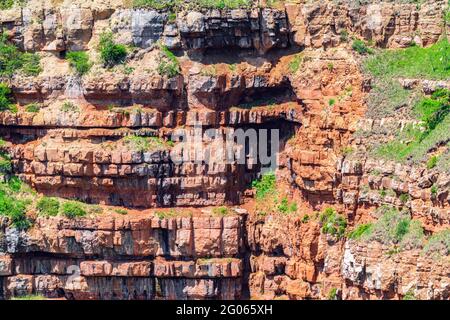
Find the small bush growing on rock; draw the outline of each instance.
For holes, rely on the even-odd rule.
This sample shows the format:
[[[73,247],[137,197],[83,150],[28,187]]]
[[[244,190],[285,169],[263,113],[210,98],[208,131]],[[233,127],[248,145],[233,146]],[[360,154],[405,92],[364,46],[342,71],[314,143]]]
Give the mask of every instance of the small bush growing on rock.
[[[365,42],[361,40],[357,39],[353,41],[352,48],[353,50],[362,55],[368,54],[372,54],[373,52],[373,50],[367,46]]]
[[[0,175],[10,173],[12,169],[12,163],[9,155],[4,148],[5,144],[4,140],[0,138]]]
[[[336,211],[332,208],[326,208],[321,214],[319,219],[322,225],[322,232],[326,234],[330,234],[339,238],[343,237],[347,226],[347,222],[343,216],[338,215]]]
[[[65,101],[67,102],[64,102],[60,109],[63,112],[78,112],[79,110],[79,109],[76,105],[69,101]]]
[[[295,202],[289,203],[288,199],[285,197],[283,197],[280,204],[278,206],[278,210],[282,213],[286,214],[290,213],[294,213],[296,212],[298,208],[296,203]]]
[[[340,33],[340,40],[343,42],[347,42],[349,37],[349,34],[347,30],[342,30]]]
[[[433,184],[430,190],[430,192],[432,196],[433,197],[435,198],[436,197],[438,193],[438,189],[437,185]]]
[[[438,157],[437,156],[433,156],[428,160],[427,165],[427,169],[431,169],[435,167],[436,166],[438,161]]]
[[[337,290],[338,292],[337,288],[333,288],[329,291],[328,295],[328,299],[331,300],[336,300],[337,298]]]
[[[213,208],[213,211],[212,209],[213,214],[221,216],[225,216],[228,215],[229,211],[230,210],[226,207],[222,206],[222,207]]]
[[[55,198],[47,197],[42,197],[38,202],[36,206],[40,215],[49,216],[55,216],[58,214],[60,206],[59,200]]]
[[[348,237],[349,239],[358,240],[367,237],[371,233],[373,225],[372,223],[365,223],[367,224],[362,224],[357,226],[354,230],[349,233]]]
[[[0,83],[0,111],[12,110],[14,105],[11,98],[11,89],[4,83]]]
[[[423,254],[430,255],[435,258],[443,256],[448,256],[450,253],[450,229],[446,229],[439,232],[434,233],[427,241],[425,247],[424,245]]]
[[[410,198],[409,194],[405,193],[401,194],[399,197],[400,201],[404,204],[407,203]]]
[[[109,68],[121,63],[125,62],[127,55],[127,50],[125,46],[120,44],[116,44],[113,38],[112,32],[103,32],[100,37],[99,46],[100,56],[104,66]]]
[[[24,53],[21,55],[22,65],[22,71],[25,75],[30,76],[36,76],[42,72],[42,69],[40,65],[40,56],[34,53]]]
[[[414,291],[410,289],[404,296],[402,300],[417,300],[414,294]]]
[[[289,63],[288,66],[289,70],[291,73],[292,74],[296,74],[297,72],[300,68],[302,64],[303,60],[303,58],[301,54],[296,54]]]
[[[40,59],[39,55],[30,53],[24,53],[19,51],[17,47],[13,44],[8,43],[6,34],[2,33],[0,36],[0,76],[11,76],[18,71],[22,71],[26,75],[35,75],[39,74],[43,70],[40,66]]]
[[[275,193],[276,183],[276,178],[275,173],[271,172],[270,172],[263,174],[260,179],[261,180],[255,180],[252,182],[252,186],[256,191],[256,199],[263,199],[266,195]]]
[[[71,202],[65,202],[62,206],[62,213],[68,218],[73,219],[73,218],[86,216],[86,212],[83,207],[83,205],[79,203],[74,201],[69,201]]]
[[[178,60],[174,54],[165,46],[164,45],[160,45],[161,54],[162,56],[159,64],[157,69],[158,73],[162,76],[167,76],[168,78],[172,78],[179,74],[180,74],[181,70]]]
[[[7,194],[3,188],[0,191],[0,216],[5,216],[9,218],[13,226],[20,230],[27,229],[31,226],[31,223],[27,217],[26,212],[27,202],[16,198],[12,195]]]
[[[145,137],[134,135],[130,135],[124,138],[124,140],[125,145],[127,145],[130,149],[134,151],[138,151],[142,152],[156,150],[165,148],[165,144],[163,140],[162,140],[158,137]]]
[[[40,108],[40,105],[36,103],[32,103],[25,106],[25,111],[31,113],[35,113],[39,112]]]
[[[12,8],[13,5],[15,0],[0,0],[0,10],[4,10]]]
[[[128,211],[124,209],[116,209],[115,212],[122,215],[127,215],[128,213]]]
[[[384,244],[399,244],[403,247],[413,248],[422,246],[424,238],[423,230],[420,221],[412,220],[408,211],[399,211],[398,209],[386,206],[382,206],[376,210],[376,215],[381,216],[372,226],[370,234],[366,238],[369,240],[373,240],[378,241]]]
[[[76,51],[72,52],[68,52],[66,56],[66,57],[69,62],[71,67],[75,70],[77,74],[82,75],[86,74],[91,69],[92,65],[93,64],[89,61],[89,57],[88,54],[84,51],[80,51],[74,52]]]

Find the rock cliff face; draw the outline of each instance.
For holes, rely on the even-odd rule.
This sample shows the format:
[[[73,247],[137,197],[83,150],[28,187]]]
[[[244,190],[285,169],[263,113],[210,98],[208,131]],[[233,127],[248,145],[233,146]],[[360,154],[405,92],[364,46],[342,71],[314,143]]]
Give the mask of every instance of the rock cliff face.
[[[366,112],[366,97],[374,86],[361,69],[361,58],[352,50],[349,38],[371,41],[374,47],[390,49],[433,45],[450,31],[444,20],[446,1],[436,0],[423,3],[376,2],[359,6],[350,1],[312,1],[266,6],[264,0],[244,9],[195,9],[178,11],[175,19],[171,11],[132,7],[128,1],[106,0],[62,2],[29,0],[25,6],[0,11],[0,26],[10,42],[22,50],[40,55],[42,72],[34,77],[19,72],[0,80],[10,88],[17,111],[0,110],[0,135],[6,143],[14,174],[42,195],[79,200],[91,205],[127,207],[129,214],[112,213],[72,219],[60,216],[44,217],[31,210],[28,214],[34,225],[22,231],[0,214],[0,298],[31,294],[78,299],[398,299],[413,294],[416,299],[450,299],[450,266],[447,251],[438,259],[413,246],[398,247],[373,239],[365,241],[327,234],[316,212],[331,206],[344,217],[348,228],[377,220],[376,209],[385,206],[407,210],[412,220],[421,222],[427,237],[450,228],[449,198],[450,173],[425,164],[398,163],[371,157],[368,148],[370,137],[357,136],[357,130],[377,130],[387,122],[400,126],[398,119],[371,119]],[[279,160],[276,171],[277,188],[297,204],[294,214],[283,214],[279,202],[275,206],[280,212],[260,212],[251,185],[265,167],[240,142],[232,141],[232,152],[245,151],[245,163],[216,161],[223,151],[206,132],[212,128],[220,139],[239,130],[279,130]],[[100,63],[99,40],[105,29],[113,32],[115,42],[128,46],[126,62],[109,69]],[[200,124],[201,139],[193,145],[208,147],[212,161],[204,155],[177,163],[172,155],[195,154],[194,148],[178,149],[183,141],[175,138],[180,130],[185,134],[193,133]],[[402,87],[430,94],[443,87],[450,88],[449,80],[400,79]],[[86,51],[92,62],[91,70],[82,76],[74,73],[65,57],[71,51]],[[173,51],[180,66],[175,76],[159,73],[165,50]],[[29,104],[39,104],[38,112],[30,112]],[[353,156],[345,150],[351,146],[359,151]],[[188,206],[194,213],[182,214]],[[447,150],[447,140],[439,148]]]

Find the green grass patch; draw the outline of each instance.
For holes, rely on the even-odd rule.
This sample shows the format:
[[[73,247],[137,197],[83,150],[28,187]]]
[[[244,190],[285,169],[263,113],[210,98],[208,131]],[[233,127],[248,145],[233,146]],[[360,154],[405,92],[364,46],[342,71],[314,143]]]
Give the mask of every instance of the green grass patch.
[[[127,55],[127,49],[125,45],[115,43],[114,38],[112,32],[105,32],[100,35],[99,45],[98,49],[100,53],[100,57],[102,62],[104,66],[110,68],[114,66],[125,62]]]
[[[320,215],[319,220],[321,224],[322,228],[321,227],[322,232],[326,234],[330,234],[339,238],[343,237],[347,226],[347,222],[345,218],[337,213],[333,208],[326,208]]]
[[[87,52],[83,51],[76,51],[72,52],[68,52],[66,56],[67,61],[68,60],[71,67],[77,74],[82,75],[88,73],[92,66],[92,64],[89,59]]]
[[[303,62],[303,58],[302,54],[296,54],[289,63],[288,66],[288,68],[291,74],[296,74],[302,65]]]
[[[168,146],[166,144],[161,138],[157,137],[145,137],[134,135],[130,135],[126,137],[125,136],[124,141],[125,145],[128,146],[129,149],[142,152],[149,151],[164,149]]]
[[[429,255],[433,257],[437,257],[446,256],[450,255],[450,229],[446,229],[439,232],[434,233],[427,241],[424,247],[423,252],[424,254]]]
[[[350,232],[348,236],[349,239],[358,240],[363,239],[370,235],[372,231],[373,224],[371,223],[365,223],[367,224],[362,224],[358,225],[355,229]]]
[[[73,103],[69,101],[67,101],[63,103],[60,108],[60,111],[65,112],[78,112],[79,110],[79,108]]]
[[[14,177],[6,183],[0,183],[0,216],[8,217],[10,221],[13,226],[20,230],[25,230],[29,228],[32,224],[28,217],[26,216],[27,208],[30,203],[28,200],[21,198],[19,193],[22,191],[22,182],[18,178]]]
[[[0,36],[0,76],[11,76],[17,72],[21,71],[24,75],[34,76],[38,75],[42,70],[40,63],[40,59],[39,55],[32,53],[24,53],[20,51],[15,45],[8,42],[6,34],[2,33]]]
[[[15,109],[15,105],[12,100],[12,92],[8,85],[4,83],[0,83],[0,112],[3,111],[9,110],[10,111],[14,111]]]
[[[372,54],[373,52],[373,50],[369,47],[367,45],[364,41],[357,39],[353,41],[352,45],[352,49],[358,53],[362,55],[368,54]]]
[[[20,296],[12,297],[11,300],[46,300],[46,298],[42,295],[23,295],[25,296]]]
[[[380,78],[384,77],[387,78],[406,77],[411,78],[423,78],[439,80],[444,80],[450,78],[450,45],[448,40],[442,40],[437,43],[429,47],[425,48],[415,46],[402,49],[381,51],[372,57],[366,60],[364,67],[372,76]]]
[[[62,206],[62,211],[63,215],[70,219],[76,218],[79,217],[83,217],[87,215],[87,213],[84,208],[84,204],[74,201],[68,201],[70,202],[65,202]]]
[[[44,196],[37,203],[36,207],[38,211],[39,215],[46,216],[57,216],[60,208],[60,203],[58,199]]]
[[[119,209],[121,208],[117,209],[116,208],[115,212],[121,215],[127,215],[128,213],[128,211],[124,209]]]
[[[39,104],[35,103],[31,103],[25,106],[25,111],[31,113],[37,113],[39,112],[41,107],[40,106]]]
[[[288,197],[283,197],[281,200],[280,204],[278,206],[278,211],[285,214],[289,214],[297,212],[298,208],[298,206],[296,202],[288,202],[290,201],[286,198]]]
[[[167,76],[168,78],[172,78],[176,76],[181,73],[181,70],[180,65],[177,58],[166,46],[160,44],[161,58],[157,68],[158,73],[162,76]]]
[[[252,182],[252,186],[256,191],[256,200],[260,200],[264,199],[267,195],[276,193],[276,177],[274,172],[269,172],[264,174],[263,174],[259,180],[255,180]]]
[[[402,246],[400,247],[414,248],[421,247],[423,244],[425,239],[422,224],[417,220],[412,220],[408,211],[400,211],[394,207],[383,206],[377,209],[377,215],[381,217],[371,225],[369,233],[365,232],[362,238],[366,240],[371,240],[380,242],[384,244],[394,244]]]

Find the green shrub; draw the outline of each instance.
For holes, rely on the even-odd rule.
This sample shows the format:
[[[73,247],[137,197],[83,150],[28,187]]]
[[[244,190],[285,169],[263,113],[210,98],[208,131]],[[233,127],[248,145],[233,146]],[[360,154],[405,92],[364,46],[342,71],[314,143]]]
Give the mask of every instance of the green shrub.
[[[411,288],[404,296],[402,300],[417,300],[414,294],[414,292]]]
[[[307,214],[306,214],[302,217],[301,222],[304,223],[308,223],[310,219],[310,216]]]
[[[119,44],[114,43],[113,34],[110,32],[105,32],[100,35],[99,48],[100,56],[103,63],[105,67],[112,67],[118,64],[125,62],[127,55],[127,51],[126,46]]]
[[[13,109],[14,104],[13,104],[11,96],[11,89],[4,83],[0,83],[0,112]]]
[[[60,108],[61,111],[64,112],[78,112],[79,110],[79,109],[76,105],[69,101],[65,101]]]
[[[84,51],[76,51],[72,52],[68,52],[66,56],[67,60],[69,61],[70,65],[79,75],[83,75],[87,73],[91,69],[92,65],[93,64],[89,61],[89,57],[88,54]]]
[[[28,229],[31,225],[30,221],[26,215],[27,202],[23,200],[20,200],[11,195],[8,195],[4,190],[0,190],[0,216],[5,216],[9,218],[13,226],[20,230]]]
[[[65,202],[62,206],[62,214],[68,218],[73,219],[73,218],[86,216],[86,212],[83,207],[83,205],[79,203],[74,201],[69,201],[71,202]]]
[[[439,232],[434,233],[427,241],[426,245],[424,246],[423,253],[427,255],[431,255],[433,258],[444,256],[448,256],[450,253],[450,229],[446,229]]]
[[[434,184],[433,184],[430,190],[432,196],[435,197],[437,196],[438,192],[438,187]]]
[[[221,216],[225,216],[229,214],[229,209],[227,207],[221,206],[222,207],[213,208],[212,213],[213,211],[213,214]]]
[[[342,216],[338,215],[336,211],[332,208],[326,208],[321,214],[319,220],[322,226],[322,232],[326,234],[330,234],[339,238],[344,236],[347,225],[346,219]]]
[[[349,239],[358,240],[367,237],[371,233],[373,225],[372,223],[368,223],[364,224],[361,224],[357,226],[354,230],[349,233],[348,237]]]
[[[22,188],[23,183],[22,182],[18,177],[14,176],[8,180],[8,185],[9,189],[13,191],[14,192],[19,192]]]
[[[337,296],[337,288],[333,288],[329,291],[328,295],[328,299],[331,300],[336,300]]]
[[[160,10],[166,9],[174,7],[177,1],[178,0],[133,0],[133,6],[137,8],[149,8],[153,9]]]
[[[162,76],[166,76],[169,78],[175,77],[176,75],[180,74],[181,70],[178,60],[176,57],[166,46],[160,45],[160,48],[162,56],[157,69],[158,73]]]
[[[290,213],[294,213],[296,212],[298,208],[297,203],[294,202],[290,203],[286,197],[283,197],[280,204],[278,206],[278,210],[282,213],[286,214]]]
[[[387,206],[383,206],[377,209],[377,215],[381,215],[379,219],[372,225],[370,234],[366,234],[365,238],[368,240],[374,240],[386,244],[400,244],[404,247],[418,247],[422,246],[424,238],[423,228],[422,227],[420,221],[411,219],[409,212],[405,211],[400,211],[395,208],[392,208]]]
[[[365,42],[361,40],[357,39],[353,41],[352,48],[353,50],[362,55],[368,54],[372,54],[373,52],[373,50],[367,46]]]
[[[125,145],[127,145],[131,150],[136,151],[144,152],[147,151],[151,151],[165,148],[165,143],[158,137],[145,137],[134,135],[130,135],[124,138],[124,140]]]
[[[399,198],[402,203],[405,204],[410,198],[409,194],[405,193],[404,193],[400,195]]]
[[[121,208],[117,209],[116,208],[115,212],[122,215],[127,215],[128,213],[128,211],[124,209],[119,209]]]
[[[410,47],[404,49],[392,50],[385,50],[366,60],[364,64],[365,70],[369,72],[372,76],[380,78],[396,78],[400,77],[411,78],[423,78],[439,80],[444,80],[450,78],[450,45],[448,40],[442,40],[437,43],[427,48],[423,48],[418,46]]]
[[[342,30],[340,33],[340,40],[343,42],[347,42],[349,37],[349,34],[347,30]]]
[[[289,63],[288,66],[289,70],[291,73],[292,74],[296,74],[300,68],[303,62],[303,58],[302,54],[296,54]]]
[[[0,174],[3,174],[10,173],[12,169],[12,163],[8,155],[4,153],[0,152]]]
[[[433,156],[428,160],[427,165],[427,169],[432,169],[432,168],[436,167],[437,163],[439,158],[437,156]]]
[[[40,56],[34,53],[24,53],[21,55],[22,65],[22,70],[25,75],[32,76],[36,76],[42,72],[42,69],[40,65]]]
[[[49,216],[55,216],[58,214],[60,206],[59,200],[55,198],[47,197],[43,196],[38,202],[36,206],[40,215]]]
[[[275,193],[276,183],[276,178],[275,173],[271,172],[267,172],[269,173],[266,173],[261,176],[260,180],[255,180],[252,182],[252,186],[256,191],[256,199],[260,200],[265,198],[267,196],[265,195],[273,194]]]
[[[27,105],[26,104],[25,110],[26,112],[35,113],[39,112],[40,108],[40,105],[36,103],[32,103]]]
[[[2,33],[0,36],[0,76],[11,76],[18,71],[22,71],[26,75],[30,75],[34,76],[40,73],[43,70],[40,66],[40,59],[39,55],[30,53],[23,53],[19,51],[17,47],[13,44],[8,43],[6,34]]]
[[[12,8],[12,7],[14,4],[15,0],[0,0],[0,10],[4,10]]]

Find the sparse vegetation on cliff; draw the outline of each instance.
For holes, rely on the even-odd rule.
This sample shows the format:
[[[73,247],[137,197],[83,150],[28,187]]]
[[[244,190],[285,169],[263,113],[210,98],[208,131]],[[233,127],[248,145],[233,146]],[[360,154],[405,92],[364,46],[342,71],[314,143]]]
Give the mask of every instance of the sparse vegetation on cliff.
[[[409,125],[402,131],[398,133],[395,139],[375,149],[375,154],[381,157],[398,161],[402,161],[410,159],[416,162],[423,160],[428,152],[432,149],[441,144],[447,144],[450,139],[450,91],[443,89],[433,93],[430,98],[424,98],[416,104],[415,111],[422,123],[423,128],[416,126]]]
[[[124,138],[124,142],[126,146],[128,146],[131,150],[143,152],[147,151],[151,151],[155,150],[164,149],[167,147],[165,143],[161,138],[157,137],[145,137],[134,135],[129,135]]]
[[[337,213],[333,208],[326,208],[320,215],[319,220],[321,224],[323,233],[332,235],[340,238],[344,236],[347,225],[347,222],[345,218]]]
[[[157,71],[162,76],[167,76],[168,78],[172,78],[179,74],[180,74],[181,70],[178,60],[176,57],[166,46],[160,45],[161,55],[161,59],[159,63]]]
[[[40,59],[39,55],[31,53],[23,53],[13,44],[8,43],[7,37],[5,33],[0,33],[0,76],[11,76],[19,71],[28,76],[35,76],[39,74],[42,70],[40,63]]]
[[[74,52],[76,51],[72,52],[68,52],[66,56],[66,57],[69,62],[71,67],[75,70],[77,74],[82,75],[86,74],[89,71],[92,66],[92,64],[89,60],[89,56],[88,56],[87,52],[83,51]]]
[[[65,217],[72,219],[78,217],[83,217],[87,215],[87,213],[84,208],[82,203],[81,203],[74,201],[67,201],[69,202],[65,202],[62,206],[62,212]]]
[[[266,197],[267,195],[275,193],[276,182],[276,178],[275,173],[271,172],[270,172],[263,174],[259,180],[256,180],[252,182],[252,187],[255,189],[256,193],[256,198],[258,199],[262,199]]]
[[[4,83],[0,83],[0,112],[3,111],[8,110],[13,111],[14,109],[14,105],[12,101],[11,93],[12,93],[10,88]]]
[[[36,207],[38,211],[39,214],[45,216],[57,216],[59,212],[60,204],[59,200],[55,198],[47,197],[43,196],[37,203]]]
[[[394,207],[382,206],[376,210],[376,214],[380,218],[373,223],[362,224],[355,227],[353,231],[349,233],[348,237],[349,239],[365,241],[377,241],[387,245],[391,244],[398,245],[402,248],[409,249],[422,247],[425,239],[423,228],[419,220],[412,220],[408,211],[400,211]]]
[[[450,255],[450,229],[446,229],[442,231],[437,232],[430,237],[426,243],[424,247],[424,254],[433,256],[434,257],[446,256]]]
[[[0,183],[0,216],[5,216],[9,218],[12,225],[18,229],[22,230],[27,229],[31,226],[31,222],[26,215],[27,206],[30,204],[30,201],[31,200],[20,194],[30,192],[26,189],[22,190],[23,183],[18,179],[14,177],[4,183]]]
[[[137,8],[149,8],[159,10],[169,9],[172,10],[178,10],[183,7],[192,8],[198,7],[196,8],[221,9],[229,9],[246,8],[251,6],[252,2],[251,0],[194,0],[190,1],[174,0],[133,0],[133,6]]]
[[[110,68],[118,64],[124,63],[126,59],[127,55],[127,50],[126,46],[119,44],[115,43],[113,33],[111,32],[105,32],[100,35],[99,45],[98,49],[99,49],[101,59],[104,66]]]
[[[403,49],[393,50],[385,50],[370,58],[365,63],[365,67],[368,72],[375,77],[387,77],[396,78],[400,77],[411,78],[422,78],[438,80],[450,78],[450,44],[446,39],[441,41],[429,47],[425,48],[414,46]]]

